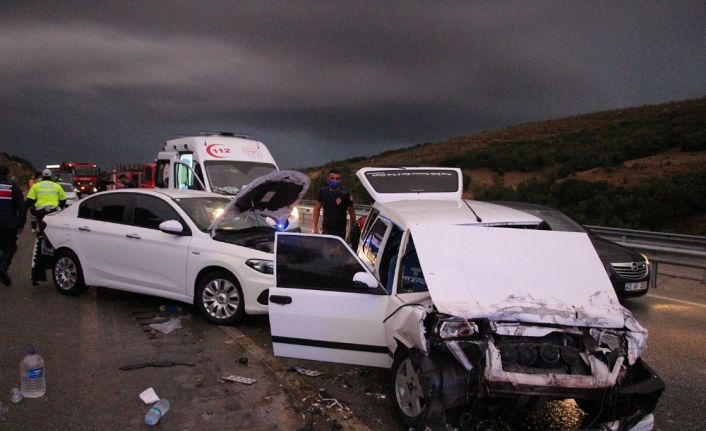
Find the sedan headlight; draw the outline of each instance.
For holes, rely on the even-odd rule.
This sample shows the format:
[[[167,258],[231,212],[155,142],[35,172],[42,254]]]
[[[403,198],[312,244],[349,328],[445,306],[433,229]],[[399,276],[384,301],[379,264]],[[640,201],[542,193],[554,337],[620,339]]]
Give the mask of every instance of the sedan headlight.
[[[442,321],[437,324],[436,330],[439,337],[443,339],[465,337],[471,336],[479,332],[478,328],[476,324],[462,319],[450,319]]]
[[[267,274],[273,274],[274,270],[273,261],[269,260],[255,259],[250,259],[245,262],[246,265],[259,272]]]
[[[649,268],[649,261],[648,257],[644,254],[640,253],[640,255],[644,258],[645,262],[645,263]]]

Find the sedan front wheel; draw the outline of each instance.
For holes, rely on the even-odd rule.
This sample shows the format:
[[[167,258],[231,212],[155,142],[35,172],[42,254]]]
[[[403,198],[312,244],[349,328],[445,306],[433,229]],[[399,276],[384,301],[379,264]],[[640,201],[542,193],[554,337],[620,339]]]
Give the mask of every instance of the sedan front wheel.
[[[396,353],[392,367],[391,395],[398,413],[407,427],[411,427],[416,426],[428,407],[420,381],[419,368],[406,348],[400,347]]]
[[[195,298],[196,305],[210,322],[224,325],[233,324],[241,321],[244,315],[243,293],[237,280],[231,273],[224,271],[216,271],[208,274],[201,279],[197,287]]]

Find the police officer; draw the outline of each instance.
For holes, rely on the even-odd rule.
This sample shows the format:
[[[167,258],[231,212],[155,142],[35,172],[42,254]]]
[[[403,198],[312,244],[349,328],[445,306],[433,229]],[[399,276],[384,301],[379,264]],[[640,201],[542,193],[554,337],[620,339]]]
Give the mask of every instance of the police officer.
[[[7,272],[17,248],[16,243],[17,235],[21,233],[25,222],[25,208],[22,193],[18,186],[8,179],[9,170],[5,165],[0,165],[0,282],[7,286],[11,286],[11,280]]]
[[[37,215],[38,223],[42,220],[45,215],[58,207],[63,208],[67,198],[64,191],[60,185],[52,181],[51,182],[52,172],[49,168],[42,171],[42,178],[34,184],[27,194],[27,205],[34,208]]]
[[[320,209],[323,207],[323,221],[322,225],[324,234],[336,235],[346,240],[346,227],[348,226],[348,231],[353,233],[353,225],[355,222],[355,211],[352,200],[349,193],[341,189],[341,173],[336,169],[331,169],[328,175],[327,182],[327,186],[321,189],[316,203],[313,210],[313,220],[312,233],[319,233],[318,225]],[[349,217],[348,223],[346,219],[347,213]]]

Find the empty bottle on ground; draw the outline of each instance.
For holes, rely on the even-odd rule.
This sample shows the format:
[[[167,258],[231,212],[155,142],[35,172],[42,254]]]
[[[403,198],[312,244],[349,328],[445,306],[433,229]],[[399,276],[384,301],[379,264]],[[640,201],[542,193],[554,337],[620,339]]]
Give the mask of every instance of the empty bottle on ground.
[[[46,391],[46,371],[43,358],[39,355],[33,345],[26,345],[25,350],[26,355],[20,362],[20,388],[22,396],[26,398],[37,398],[43,396]]]
[[[165,399],[161,399],[153,405],[147,413],[144,420],[145,424],[150,425],[155,425],[166,413],[170,407],[170,402]]]

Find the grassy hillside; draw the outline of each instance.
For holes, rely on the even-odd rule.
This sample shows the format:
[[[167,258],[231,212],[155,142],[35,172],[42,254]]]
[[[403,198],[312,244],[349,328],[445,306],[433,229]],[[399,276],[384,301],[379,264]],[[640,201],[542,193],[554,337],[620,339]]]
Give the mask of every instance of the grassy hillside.
[[[21,158],[12,156],[0,151],[0,164],[7,166],[10,170],[10,175],[24,191],[26,191],[29,177],[36,171],[30,162]]]
[[[367,158],[354,158],[307,170],[314,180],[313,192],[319,188],[329,167],[335,165],[344,171],[344,184],[353,192],[358,203],[370,200],[354,178],[354,171],[363,166],[427,165],[459,167],[463,170],[467,197],[478,199],[506,199],[530,201],[557,207],[583,223],[706,235],[706,98],[692,100],[595,113],[555,120],[523,124],[503,129],[454,138],[438,143],[427,143],[404,149],[389,151]]]

